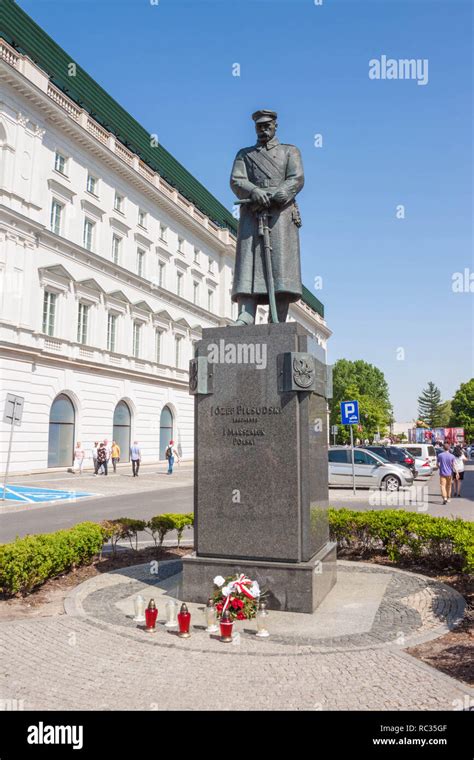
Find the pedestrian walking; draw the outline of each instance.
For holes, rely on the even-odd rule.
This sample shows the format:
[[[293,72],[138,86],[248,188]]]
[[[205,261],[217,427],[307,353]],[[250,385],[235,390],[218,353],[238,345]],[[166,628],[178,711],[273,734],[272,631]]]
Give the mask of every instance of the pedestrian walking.
[[[98,467],[97,456],[99,444],[99,442],[95,440],[94,445],[92,451],[92,456],[94,472],[94,476],[98,474]]]
[[[453,475],[455,458],[450,451],[450,444],[446,442],[443,445],[443,452],[438,455],[437,459],[439,471],[441,495],[443,500],[443,505],[450,501],[451,491],[451,486]]]
[[[98,449],[97,454],[97,463],[98,471],[101,467],[103,470],[103,474],[107,477],[108,472],[107,450],[103,442],[101,442]]]
[[[116,473],[117,469],[116,471],[117,464],[120,460],[120,456],[121,452],[120,448],[116,441],[112,441],[111,454],[114,473]]]
[[[172,474],[175,458],[176,457],[179,464],[180,460],[178,452],[174,446],[174,441],[170,440],[169,444],[166,450],[165,455],[168,462],[168,469],[167,474]]]
[[[464,471],[465,469],[464,462],[468,460],[463,451],[461,446],[456,446],[453,453],[455,458],[454,465],[454,471],[452,483],[452,497],[461,497],[461,485],[464,478]]]
[[[78,470],[80,475],[82,475],[83,465],[84,464],[85,452],[82,447],[81,442],[77,442],[74,452],[74,461],[73,470],[75,474]]]
[[[134,442],[130,449],[130,455],[132,466],[133,477],[138,477],[138,475],[141,459],[141,450],[138,441],[134,441]]]

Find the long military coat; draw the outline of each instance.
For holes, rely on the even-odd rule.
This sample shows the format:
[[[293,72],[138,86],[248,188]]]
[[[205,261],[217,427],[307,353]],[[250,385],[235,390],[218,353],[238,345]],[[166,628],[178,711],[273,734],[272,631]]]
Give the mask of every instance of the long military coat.
[[[239,199],[247,199],[255,187],[268,189],[277,193],[268,210],[269,216],[270,239],[272,248],[271,254],[275,293],[287,293],[293,302],[302,296],[302,287],[298,228],[301,223],[294,199],[305,183],[300,152],[295,146],[281,143],[275,137],[264,146],[257,145],[240,150],[235,159],[231,176],[231,188]],[[259,303],[268,303],[268,295],[263,242],[263,238],[258,233],[258,213],[252,204],[242,204],[240,208],[240,215],[232,296],[234,302],[240,296],[256,295]]]

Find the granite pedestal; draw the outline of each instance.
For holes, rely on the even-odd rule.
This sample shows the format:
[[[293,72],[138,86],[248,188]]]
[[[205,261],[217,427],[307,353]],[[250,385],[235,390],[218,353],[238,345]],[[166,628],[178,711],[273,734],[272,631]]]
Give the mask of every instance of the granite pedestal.
[[[195,483],[194,487],[195,535],[195,554],[185,558],[183,569],[183,598],[205,603],[213,587],[213,576],[243,572],[267,589],[269,608],[312,613],[336,581],[335,546],[329,540],[327,509],[328,505],[327,412],[328,379],[324,352],[300,324],[285,323],[211,329],[205,329],[190,368],[190,390],[195,396]]]

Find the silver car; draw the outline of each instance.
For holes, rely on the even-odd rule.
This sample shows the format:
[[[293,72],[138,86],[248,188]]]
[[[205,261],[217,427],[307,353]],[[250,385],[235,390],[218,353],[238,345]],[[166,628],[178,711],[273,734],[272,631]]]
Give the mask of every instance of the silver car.
[[[389,491],[395,491],[402,487],[407,487],[413,485],[413,475],[409,468],[386,461],[375,454],[362,448],[355,448],[354,454],[355,487],[376,488],[382,488]],[[342,487],[352,487],[352,472],[351,449],[343,447],[330,447],[328,452],[329,466],[329,486]]]

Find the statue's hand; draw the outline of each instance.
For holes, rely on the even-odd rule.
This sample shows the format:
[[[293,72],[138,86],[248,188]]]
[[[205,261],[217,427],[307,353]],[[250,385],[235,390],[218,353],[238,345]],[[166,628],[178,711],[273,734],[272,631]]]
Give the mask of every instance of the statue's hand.
[[[269,207],[271,200],[271,193],[267,190],[259,188],[254,188],[250,195],[251,200],[257,205],[263,207]]]
[[[285,205],[291,198],[289,193],[282,189],[278,189],[273,193],[272,199],[276,204],[281,205]]]

